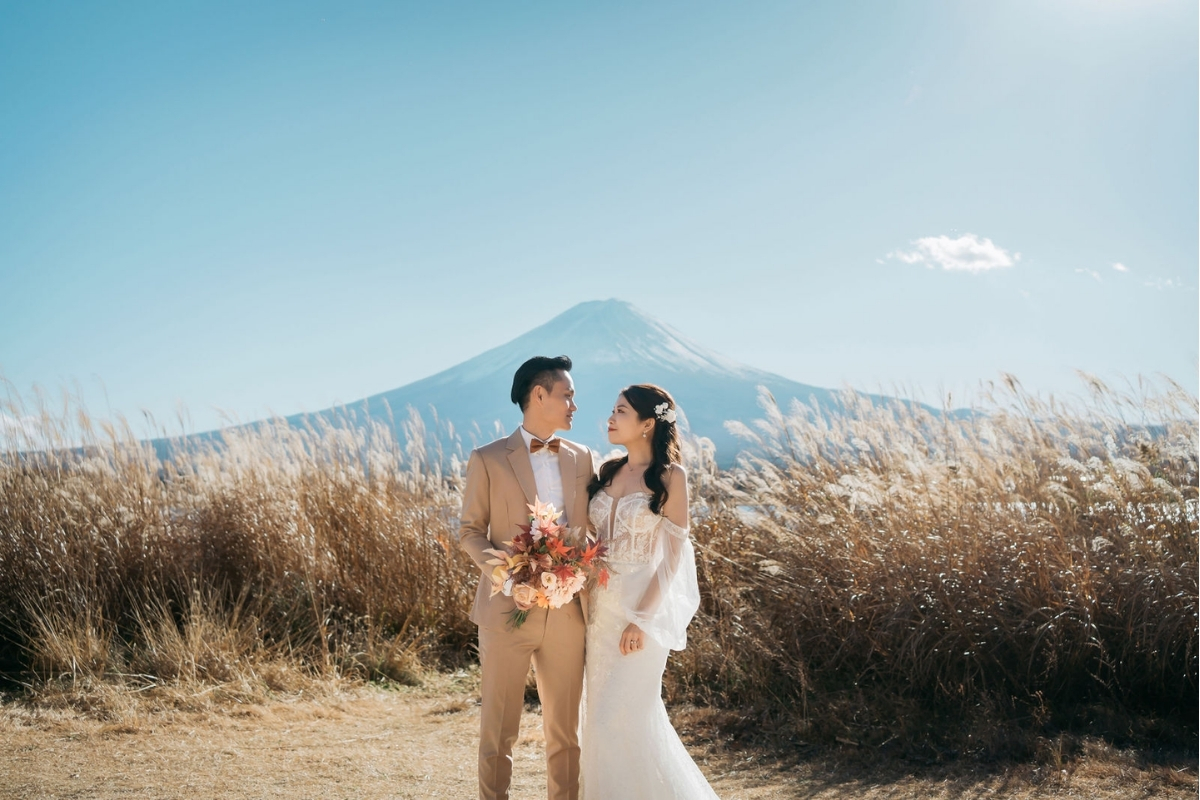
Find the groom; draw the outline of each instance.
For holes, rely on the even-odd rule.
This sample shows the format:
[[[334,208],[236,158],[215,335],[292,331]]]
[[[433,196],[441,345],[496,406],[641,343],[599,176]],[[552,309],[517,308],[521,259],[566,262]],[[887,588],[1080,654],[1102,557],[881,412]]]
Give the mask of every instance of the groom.
[[[584,669],[585,613],[580,596],[557,610],[533,608],[522,626],[514,629],[506,624],[515,602],[501,593],[492,597],[488,548],[501,548],[519,533],[518,524],[529,524],[529,504],[540,501],[563,511],[561,523],[574,528],[587,526],[588,485],[594,474],[592,454],[586,447],[554,436],[556,431],[570,429],[575,406],[570,358],[537,356],[520,365],[514,376],[510,398],[523,412],[523,423],[512,435],[473,450],[468,463],[459,537],[462,546],[482,570],[470,618],[478,625],[482,680],[481,731],[479,753],[479,788],[481,800],[508,799],[512,768],[512,749],[518,735],[526,679],[532,659],[535,670],[546,744],[548,794],[551,799],[574,800],[579,794],[579,762],[578,721]]]

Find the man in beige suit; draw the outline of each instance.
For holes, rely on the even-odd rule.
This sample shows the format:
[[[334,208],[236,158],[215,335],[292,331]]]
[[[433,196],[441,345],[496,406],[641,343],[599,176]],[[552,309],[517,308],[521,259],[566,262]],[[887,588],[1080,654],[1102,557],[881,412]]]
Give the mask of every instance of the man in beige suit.
[[[489,556],[483,550],[502,547],[520,532],[518,524],[529,524],[529,504],[540,501],[563,511],[562,524],[579,528],[587,526],[588,484],[596,473],[589,448],[553,436],[557,430],[569,430],[576,405],[569,357],[536,357],[524,362],[514,376],[510,399],[523,409],[523,425],[510,436],[473,450],[468,463],[459,540],[482,571],[470,618],[478,625],[482,678],[482,701],[479,758],[480,800],[508,799],[514,747],[524,703],[524,688],[531,661],[535,669],[546,744],[548,795],[553,800],[575,800],[579,792],[579,764],[578,719],[584,671],[585,610],[581,596],[559,609],[532,608],[523,626],[513,629],[507,622],[516,604],[504,594],[491,595]]]

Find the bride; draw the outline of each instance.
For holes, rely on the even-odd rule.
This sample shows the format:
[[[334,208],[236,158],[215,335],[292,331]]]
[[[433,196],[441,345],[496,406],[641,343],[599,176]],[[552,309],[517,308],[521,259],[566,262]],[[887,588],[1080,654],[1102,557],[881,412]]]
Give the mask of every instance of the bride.
[[[589,488],[589,520],[607,547],[612,576],[607,587],[592,592],[586,636],[586,679],[581,741],[581,789],[584,800],[695,798],[717,798],[670,724],[661,696],[661,681],[669,651],[686,646],[686,628],[699,603],[694,554],[688,535],[686,474],[681,464],[675,404],[668,392],[654,385],[633,385],[621,391],[608,424],[608,441],[626,448],[627,455],[604,463]]]

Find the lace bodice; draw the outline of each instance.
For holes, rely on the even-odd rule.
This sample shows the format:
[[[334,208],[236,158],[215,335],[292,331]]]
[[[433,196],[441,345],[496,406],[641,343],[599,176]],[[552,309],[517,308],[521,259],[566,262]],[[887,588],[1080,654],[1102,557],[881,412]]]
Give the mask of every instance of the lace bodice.
[[[666,518],[651,511],[649,505],[651,494],[644,492],[636,492],[617,498],[610,497],[602,488],[589,502],[589,519],[596,531],[600,541],[608,545],[607,559],[612,563],[645,565],[652,562],[655,553],[656,539],[660,532],[680,538],[687,538],[687,529],[680,528]]]

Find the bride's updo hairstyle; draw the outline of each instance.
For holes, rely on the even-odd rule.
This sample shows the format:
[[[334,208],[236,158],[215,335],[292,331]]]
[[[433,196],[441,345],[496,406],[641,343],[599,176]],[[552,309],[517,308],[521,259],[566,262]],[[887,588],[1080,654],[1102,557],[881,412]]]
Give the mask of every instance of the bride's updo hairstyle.
[[[626,387],[621,394],[641,420],[654,419],[651,437],[652,461],[645,471],[643,479],[652,496],[649,504],[652,512],[660,514],[668,496],[666,481],[671,465],[681,461],[680,435],[675,421],[669,421],[656,414],[655,408],[666,404],[666,412],[675,412],[676,402],[665,389],[651,384],[639,384]],[[605,462],[600,468],[598,477],[591,482],[588,488],[589,499],[610,485],[617,471],[628,462],[628,454]]]

